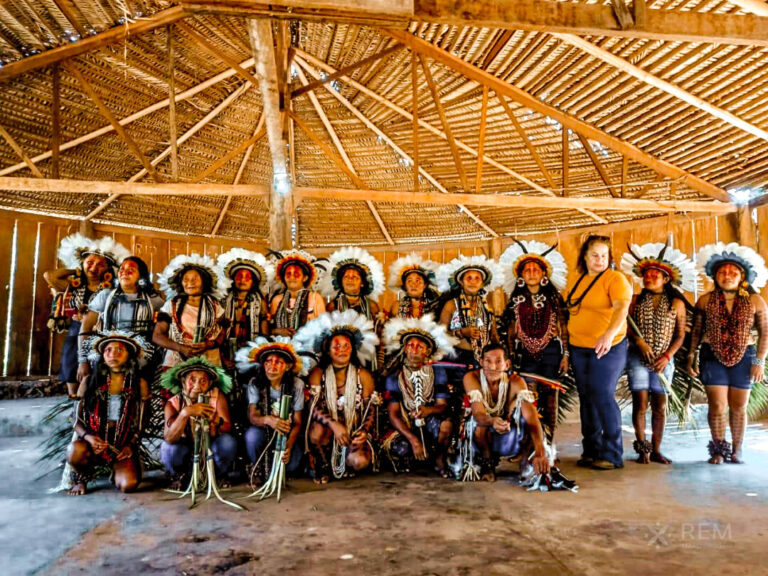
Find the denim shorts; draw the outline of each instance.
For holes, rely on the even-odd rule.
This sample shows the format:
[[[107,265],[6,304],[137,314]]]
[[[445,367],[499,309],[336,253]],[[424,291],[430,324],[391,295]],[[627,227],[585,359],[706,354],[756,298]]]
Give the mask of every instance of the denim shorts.
[[[708,342],[701,345],[699,365],[701,382],[707,386],[727,386],[740,389],[748,390],[752,389],[751,372],[752,361],[756,358],[756,349],[754,345],[748,346],[741,360],[735,365],[731,367],[724,366],[715,356]]]
[[[661,381],[658,373],[644,364],[636,349],[633,348],[629,351],[627,359],[627,372],[629,389],[633,392],[648,391],[657,394],[666,394],[668,393]],[[663,377],[670,386],[671,384],[675,369],[674,360],[671,360],[662,372]]]

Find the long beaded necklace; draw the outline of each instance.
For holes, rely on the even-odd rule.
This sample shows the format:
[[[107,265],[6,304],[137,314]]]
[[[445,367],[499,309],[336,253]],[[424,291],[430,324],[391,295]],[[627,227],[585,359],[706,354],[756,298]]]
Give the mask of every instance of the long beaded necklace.
[[[496,416],[502,414],[507,402],[508,382],[508,377],[506,372],[502,372],[499,385],[496,403],[493,402],[492,393],[484,371],[480,370],[480,380],[482,395],[482,402],[489,416]]]
[[[732,311],[728,312],[724,293],[716,288],[711,294],[705,312],[705,336],[716,358],[724,365],[729,367],[735,365],[742,359],[750,340],[750,336],[755,312],[749,296],[742,296],[738,294],[734,297]]]
[[[653,294],[645,292],[636,304],[633,316],[641,333],[642,337],[652,350],[654,360],[667,350],[672,340],[676,323],[676,313],[672,307],[665,292],[658,294],[658,301],[655,307]],[[643,362],[649,366],[653,363]]]
[[[409,412],[414,410],[432,400],[434,389],[434,371],[426,365],[418,370],[412,370],[404,365],[398,379],[398,384],[402,395],[404,408]]]
[[[555,306],[544,294],[529,294],[517,296],[514,301],[514,308],[516,319],[516,334],[526,351],[538,360],[552,338],[557,332],[557,316]]]

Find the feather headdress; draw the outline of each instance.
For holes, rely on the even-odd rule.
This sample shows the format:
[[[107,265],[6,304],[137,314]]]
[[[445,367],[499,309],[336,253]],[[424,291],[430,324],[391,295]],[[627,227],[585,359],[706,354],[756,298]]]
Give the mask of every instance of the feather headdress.
[[[404,346],[407,339],[411,337],[417,337],[426,342],[431,348],[430,359],[436,361],[446,356],[454,356],[454,347],[459,341],[448,333],[445,326],[435,321],[431,314],[418,318],[393,318],[385,325],[384,336],[387,354],[393,354],[399,352]]]
[[[167,299],[172,298],[183,291],[182,282],[183,274],[192,269],[209,276],[211,288],[211,295],[218,299],[223,298],[231,282],[210,257],[194,253],[190,255],[178,255],[169,263],[158,277],[159,288],[164,292]]]
[[[303,270],[307,277],[304,287],[311,287],[314,283],[318,281],[318,270],[324,269],[319,260],[309,253],[302,250],[289,250],[281,252],[270,251],[271,256],[276,259],[275,268],[275,281],[285,284],[284,275],[287,268],[291,265],[297,265]]]
[[[645,270],[649,268],[659,269],[668,275],[672,284],[687,292],[695,292],[698,281],[698,274],[695,263],[679,250],[670,247],[665,243],[656,242],[639,245],[628,245],[628,251],[623,254],[620,265],[623,271],[641,281]]]
[[[412,272],[417,273],[423,277],[427,286],[433,286],[436,290],[436,280],[435,276],[438,264],[430,260],[425,260],[415,253],[411,254],[401,257],[394,261],[389,269],[389,287],[396,289],[403,289],[406,276]]]
[[[714,280],[718,267],[726,262],[733,263],[740,267],[744,272],[746,282],[757,290],[762,289],[768,281],[768,272],[763,257],[752,249],[734,242],[727,245],[721,242],[707,245],[701,248],[698,254],[697,260],[700,271]]]
[[[297,374],[304,375],[302,359],[296,351],[293,343],[290,338],[277,336],[270,340],[263,337],[258,337],[255,341],[249,342],[243,347],[238,350],[235,355],[235,360],[237,368],[240,372],[246,372],[253,368],[255,365],[262,364],[267,355],[272,354],[278,354],[291,364],[291,371]]]
[[[202,371],[207,373],[211,380],[211,387],[217,387],[222,393],[227,394],[232,390],[232,379],[223,368],[215,365],[209,361],[203,356],[197,356],[189,359],[174,366],[162,374],[160,382],[160,386],[174,394],[178,394],[182,389],[182,380],[187,373],[194,371]]]
[[[217,264],[227,278],[234,281],[234,276],[237,271],[241,269],[246,269],[250,271],[255,275],[254,282],[254,288],[257,288],[262,295],[266,294],[274,279],[274,264],[266,259],[262,254],[240,248],[233,248],[227,252],[220,255],[217,260]]]
[[[327,299],[334,299],[342,290],[342,284],[341,280],[345,272],[350,268],[357,270],[360,274],[362,282],[360,295],[369,297],[375,301],[383,293],[385,286],[383,267],[370,253],[360,247],[344,247],[334,252],[328,259],[327,273],[323,275],[318,284],[318,289]]]
[[[502,267],[495,261],[487,258],[483,255],[468,257],[462,255],[439,267],[436,276],[438,289],[442,292],[446,292],[459,288],[461,276],[466,272],[470,270],[476,270],[482,274],[484,281],[484,287],[487,292],[490,292],[504,284],[504,272]]]
[[[323,351],[324,343],[336,334],[343,334],[349,337],[361,362],[366,363],[372,360],[376,355],[376,347],[379,343],[379,339],[374,330],[373,322],[355,311],[350,309],[343,312],[339,311],[323,314],[304,325],[294,336],[293,341],[296,348],[299,352],[310,352],[320,355]]]
[[[80,268],[84,259],[91,254],[103,256],[111,267],[117,267],[127,257],[131,255],[129,250],[109,236],[105,236],[95,240],[86,237],[79,233],[75,233],[62,239],[58,252],[58,257],[68,268],[75,269]]]
[[[499,260],[505,271],[504,291],[509,295],[514,291],[516,280],[521,274],[523,268],[528,261],[536,261],[544,271],[546,276],[558,290],[563,290],[566,284],[567,276],[567,266],[561,253],[555,249],[557,244],[550,246],[542,242],[534,240],[526,240],[521,241],[515,240],[502,254]]]
[[[145,365],[151,353],[151,345],[141,336],[129,331],[121,330],[115,330],[111,331],[98,333],[88,338],[85,343],[86,349],[89,350],[88,356],[88,360],[92,362],[98,361],[107,345],[112,342],[119,342],[126,346],[129,352],[136,359],[137,363],[141,366]]]

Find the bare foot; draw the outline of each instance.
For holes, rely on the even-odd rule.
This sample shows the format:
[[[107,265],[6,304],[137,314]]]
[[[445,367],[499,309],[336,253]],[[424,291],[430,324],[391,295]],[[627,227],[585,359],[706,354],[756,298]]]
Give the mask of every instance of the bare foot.
[[[483,473],[481,477],[481,481],[491,482],[495,482],[496,480],[495,470],[489,470],[484,473]]]
[[[641,453],[635,461],[640,464],[649,464],[650,460],[649,454],[645,453]]]
[[[667,465],[672,464],[672,461],[664,456],[659,452],[652,452],[650,456],[650,461],[653,462],[662,464]]]
[[[68,494],[72,496],[78,496],[86,494],[86,484],[82,482],[81,483],[77,483],[73,485],[71,489],[69,490]]]
[[[314,478],[314,483],[318,485],[328,484],[329,480],[329,475],[325,474]]]
[[[738,464],[744,464],[744,461],[741,456],[741,452],[737,453],[734,452],[728,461],[729,463]]]
[[[708,463],[718,465],[723,463],[725,461],[724,460],[722,456],[723,455],[717,454],[713,456],[708,460]]]

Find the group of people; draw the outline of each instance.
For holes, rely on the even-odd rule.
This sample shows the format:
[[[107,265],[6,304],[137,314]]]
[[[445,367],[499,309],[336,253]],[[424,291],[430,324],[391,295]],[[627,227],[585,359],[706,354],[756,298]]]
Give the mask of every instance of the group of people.
[[[710,463],[741,462],[747,402],[752,384],[762,379],[768,339],[765,301],[755,292],[767,282],[768,272],[761,257],[747,247],[719,243],[702,248],[697,259],[702,270],[715,284],[692,308],[681,291],[695,291],[697,268],[684,254],[665,244],[632,245],[615,271],[608,236],[589,236],[583,244],[571,275],[556,247],[533,241],[515,241],[496,262],[483,256],[459,257],[441,266],[412,254],[392,263],[388,285],[399,297],[387,310],[377,302],[386,287],[382,264],[360,247],[341,248],[322,261],[299,249],[265,255],[235,247],[215,260],[197,254],[176,256],[158,277],[158,292],[145,263],[109,237],[95,241],[77,234],[64,239],[58,253],[65,267],[44,274],[55,295],[50,327],[67,332],[59,376],[77,400],[76,424],[67,456],[73,494],[83,494],[96,466],[107,465],[119,490],[130,491],[141,481],[140,451],[152,410],[163,412],[159,458],[178,488],[188,482],[196,455],[195,428],[204,424],[217,477],[224,484],[244,471],[253,485],[267,481],[275,450],[290,475],[308,470],[318,484],[385,465],[400,473],[428,465],[445,478],[493,480],[501,458],[518,458],[529,475],[540,479],[556,472],[552,442],[558,418],[559,379],[572,372],[579,398],[584,452],[577,464],[603,470],[623,467],[621,416],[615,396],[618,379],[626,369],[632,396],[638,462],[671,463],[661,452],[667,394],[675,368],[674,357],[686,339],[686,320],[694,314],[686,370],[707,385],[711,438]],[[502,287],[509,298],[504,310],[496,312],[488,301],[491,291]],[[644,419],[650,403],[653,436],[646,440]],[[732,445],[725,440],[726,412],[730,418]],[[627,274],[643,284],[635,297]]]

